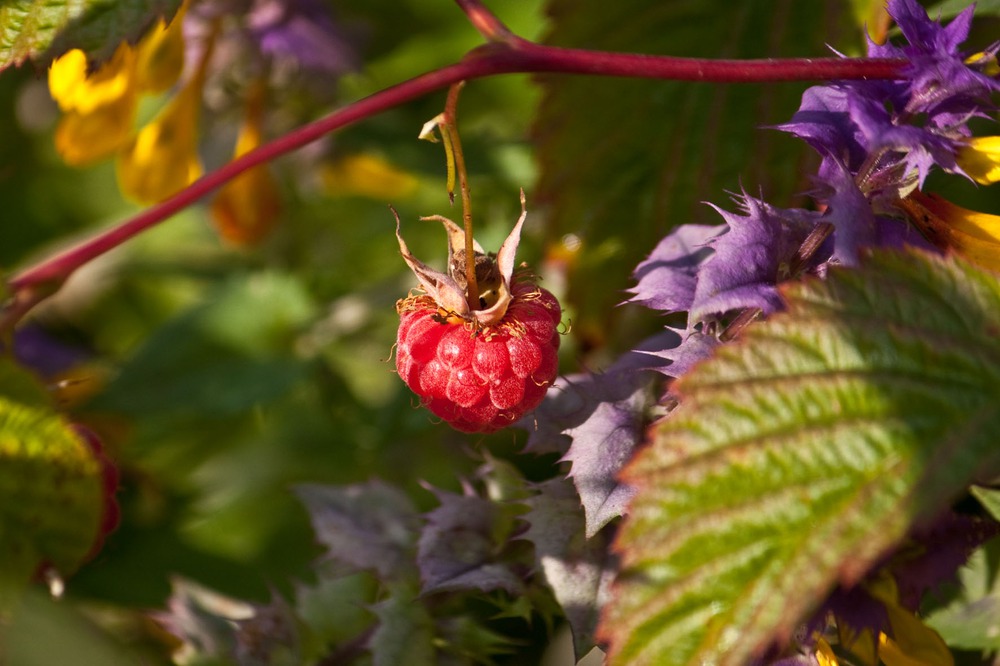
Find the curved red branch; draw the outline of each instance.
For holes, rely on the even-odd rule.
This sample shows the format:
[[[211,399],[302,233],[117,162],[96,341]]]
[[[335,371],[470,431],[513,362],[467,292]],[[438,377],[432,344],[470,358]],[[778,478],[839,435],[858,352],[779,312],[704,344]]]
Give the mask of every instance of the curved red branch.
[[[9,328],[44,296],[26,299],[25,293],[52,294],[76,269],[186,208],[243,172],[306,145],[331,132],[456,83],[506,73],[560,73],[726,83],[799,81],[845,79],[898,79],[906,60],[829,58],[773,60],[714,60],[602,52],[545,46],[515,36],[477,0],[455,0],[489,43],[470,52],[462,61],[416,77],[376,93],[269,142],[206,175],[172,197],[126,221],[17,274],[7,282],[17,307],[9,306],[0,321],[0,328]]]

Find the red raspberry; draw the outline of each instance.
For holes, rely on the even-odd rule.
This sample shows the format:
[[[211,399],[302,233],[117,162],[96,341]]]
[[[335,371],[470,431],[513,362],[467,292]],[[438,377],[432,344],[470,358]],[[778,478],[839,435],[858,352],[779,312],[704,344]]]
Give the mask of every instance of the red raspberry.
[[[397,339],[396,366],[398,373],[431,411],[457,429],[466,432],[491,432],[507,426],[539,405],[557,373],[557,354],[560,338],[557,328],[561,314],[558,302],[549,292],[528,282],[518,282],[512,287],[513,300],[500,324],[479,329],[460,318],[442,317],[434,300],[425,296],[403,300],[400,305],[401,321]]]
[[[562,312],[554,295],[523,278],[512,282],[514,256],[525,214],[520,219],[496,256],[484,254],[477,243],[475,264],[480,296],[476,307],[471,306],[466,287],[464,232],[448,219],[437,217],[449,233],[449,274],[438,272],[411,256],[396,228],[401,253],[426,292],[400,300],[396,305],[401,319],[397,338],[396,357],[397,373],[433,413],[463,432],[490,432],[506,427],[539,405],[557,373],[558,329]]]

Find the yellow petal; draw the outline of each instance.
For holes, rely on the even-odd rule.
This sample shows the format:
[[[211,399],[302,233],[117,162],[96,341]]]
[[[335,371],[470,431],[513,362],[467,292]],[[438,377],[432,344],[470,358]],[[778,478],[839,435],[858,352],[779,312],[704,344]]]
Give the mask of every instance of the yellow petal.
[[[984,52],[978,52],[966,58],[965,63],[978,68],[984,74],[991,77],[995,77],[1000,75],[1000,65],[996,54],[991,54]]]
[[[322,182],[331,194],[363,196],[378,200],[394,199],[409,195],[416,189],[418,182],[414,176],[396,167],[386,160],[378,156],[366,153],[347,156],[332,164],[326,165],[321,172]]]
[[[1000,243],[1000,216],[975,211],[958,206],[938,196],[914,192],[901,204],[920,211],[927,219],[923,223],[947,228],[992,243]],[[915,224],[921,229],[922,220],[914,220]]]
[[[176,193],[198,178],[202,171],[197,152],[197,126],[200,102],[200,88],[189,86],[180,92],[153,121],[141,129],[137,136],[121,151],[117,163],[117,172],[119,184],[124,194],[140,203],[147,204],[157,203]]]
[[[878,666],[876,641],[870,628],[859,632],[850,627],[839,620],[837,625],[840,643],[854,658],[855,662],[864,666]]]
[[[66,163],[75,166],[83,166],[110,157],[128,141],[132,133],[136,104],[136,95],[132,92],[110,103],[97,108],[86,114],[75,111],[67,112],[60,120],[56,129],[54,141],[57,152]]]
[[[49,72],[49,88],[52,96],[64,112],[74,111],[85,115],[105,106],[120,103],[121,99],[134,93],[135,80],[134,76],[135,54],[127,44],[123,43],[118,47],[110,60],[88,76],[86,55],[77,48],[68,52],[53,62]]]
[[[152,93],[165,91],[175,84],[181,75],[184,65],[185,46],[182,25],[188,2],[184,2],[168,26],[161,18],[153,29],[140,40],[136,48],[137,61],[136,66],[137,84],[140,90]]]
[[[254,245],[266,237],[277,223],[281,208],[281,198],[278,186],[268,168],[262,165],[250,169],[223,186],[214,200],[210,210],[213,221],[220,235],[229,242],[242,246]],[[246,118],[239,134],[233,157],[238,157],[258,147],[262,140],[262,127],[265,87],[261,81],[252,86],[248,94]]]
[[[871,584],[866,586],[871,595],[882,602],[886,610],[892,632],[891,638],[884,633],[880,634],[878,653],[879,657],[886,666],[954,666],[953,656],[939,634],[926,625],[912,612],[899,605],[896,584],[890,575],[884,575],[879,577]]]
[[[817,641],[815,648],[815,653],[819,666],[839,666],[839,662],[835,653],[827,641],[820,637]]]
[[[987,185],[1000,182],[1000,136],[990,136],[986,137],[974,137],[966,140],[965,145],[960,148],[956,156],[959,166],[972,178],[981,184]]]
[[[266,237],[276,224],[281,210],[281,197],[275,181],[266,167],[260,166],[249,170],[225,185],[219,192],[211,206],[212,219],[220,235],[229,242],[241,246],[254,245]]]

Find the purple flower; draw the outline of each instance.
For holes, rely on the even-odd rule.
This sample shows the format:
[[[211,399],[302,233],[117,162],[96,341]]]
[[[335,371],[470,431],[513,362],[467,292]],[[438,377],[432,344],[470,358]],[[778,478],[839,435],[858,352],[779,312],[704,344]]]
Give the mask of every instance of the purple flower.
[[[335,24],[328,10],[316,0],[258,0],[247,16],[247,24],[251,34],[257,42],[262,53],[278,61],[292,61],[302,68],[329,74],[341,74],[357,67],[357,60],[353,49]]]

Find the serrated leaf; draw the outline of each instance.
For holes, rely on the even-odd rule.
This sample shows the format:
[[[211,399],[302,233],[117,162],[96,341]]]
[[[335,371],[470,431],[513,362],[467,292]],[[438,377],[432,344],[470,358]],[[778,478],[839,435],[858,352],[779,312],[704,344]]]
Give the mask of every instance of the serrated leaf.
[[[631,457],[644,434],[645,412],[649,402],[648,378],[641,373],[633,372],[606,376],[602,380],[615,382],[628,393],[620,400],[599,402],[585,422],[564,432],[571,437],[573,443],[562,460],[571,463],[569,476],[576,487],[585,512],[587,538],[592,537],[609,522],[623,514],[634,493],[632,488],[620,482],[618,474]]]
[[[109,58],[121,41],[135,42],[161,17],[168,19],[174,16],[182,0],[13,0],[0,6],[0,70],[12,65],[19,66],[31,58],[40,67],[47,66],[50,61],[74,47],[84,50],[92,63],[99,63]]]
[[[614,601],[602,617],[600,633],[610,643],[611,664],[744,664],[774,641],[788,640],[798,622],[824,599],[836,582],[851,586],[913,526],[928,523],[976,480],[992,478],[1000,467],[1000,414],[995,407],[1000,396],[1000,279],[959,261],[911,252],[872,254],[858,270],[834,269],[826,282],[812,280],[786,288],[787,311],[749,329],[739,341],[723,347],[678,382],[681,404],[653,434],[653,441],[626,470],[625,479],[639,490],[616,543],[624,562]]]
[[[433,642],[434,638],[433,620],[424,605],[416,601],[411,591],[406,588],[397,588],[391,596],[373,607],[379,623],[370,640],[368,646],[372,654],[374,666],[395,666],[399,664],[406,664],[414,666],[432,666],[437,663]]]
[[[426,523],[419,540],[417,561],[423,583],[422,590],[424,594],[448,590],[466,590],[477,589],[483,591],[502,589],[513,595],[523,592],[523,581],[498,556],[501,549],[497,541],[498,526],[503,524],[502,508],[492,501],[473,495],[459,495],[439,490],[434,490],[442,505],[427,514]]]
[[[409,498],[402,491],[376,480],[365,483],[346,486],[326,486],[311,484],[299,485],[295,491],[308,510],[318,540],[326,546],[330,558],[350,571],[375,571],[384,580],[396,580],[415,575],[413,562],[414,550],[420,525],[420,517]]]
[[[7,360],[0,359],[0,376],[4,381],[0,390],[0,561],[4,562],[0,576],[0,597],[10,590],[28,581],[41,565],[49,564],[62,574],[73,572],[88,554],[98,536],[103,512],[102,473],[99,461],[83,438],[42,398],[43,392],[31,375]]]
[[[536,565],[541,571],[571,626],[576,656],[579,660],[595,645],[594,633],[600,609],[608,600],[610,585],[615,569],[615,557],[608,552],[607,538],[602,534],[588,540],[584,533],[584,522],[579,498],[573,487],[565,479],[554,479],[538,485],[538,495],[526,501],[530,508],[524,519],[530,527],[522,537],[534,544]]]
[[[742,185],[773,200],[785,200],[808,185],[802,181],[808,149],[804,144],[759,128],[781,122],[797,109],[803,85],[706,85],[690,83],[559,76],[544,79],[545,96],[534,126],[541,170],[537,196],[548,208],[550,239],[572,233],[583,240],[582,253],[571,278],[569,299],[578,309],[573,328],[598,338],[607,335],[608,315],[627,283],[625,277],[647,248],[654,246],[667,230],[684,223],[715,224],[719,221],[703,201],[719,201]],[[708,58],[754,58],[826,56],[828,43],[847,53],[860,51],[864,38],[849,0],[825,2],[820,12],[812,3],[719,0],[631,1],[616,3],[612,11],[602,0],[550,0],[548,7],[552,28],[546,42],[560,46]]]

